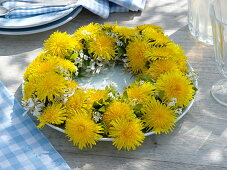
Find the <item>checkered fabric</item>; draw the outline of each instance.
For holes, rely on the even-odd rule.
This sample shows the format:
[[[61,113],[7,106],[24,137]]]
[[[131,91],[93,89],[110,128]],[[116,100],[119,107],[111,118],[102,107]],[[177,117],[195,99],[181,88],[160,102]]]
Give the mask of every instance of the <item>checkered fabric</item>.
[[[0,169],[3,170],[69,170],[69,167],[57,151],[53,147],[41,132],[37,129],[35,125],[28,115],[23,115],[24,111],[22,107],[17,100],[10,96],[7,90],[0,81]]]
[[[7,18],[18,18],[32,16],[47,13],[61,11],[67,10],[72,8],[76,9],[80,6],[82,6],[95,14],[101,16],[99,17],[107,18],[111,12],[127,12],[130,10],[136,11],[144,9],[145,3],[146,0],[79,0],[74,4],[69,5],[60,7],[53,6],[51,7],[32,7],[33,4],[38,4],[33,1],[4,0],[0,5],[1,5],[9,9],[15,7],[21,7],[28,6],[25,8],[15,9],[5,16]]]

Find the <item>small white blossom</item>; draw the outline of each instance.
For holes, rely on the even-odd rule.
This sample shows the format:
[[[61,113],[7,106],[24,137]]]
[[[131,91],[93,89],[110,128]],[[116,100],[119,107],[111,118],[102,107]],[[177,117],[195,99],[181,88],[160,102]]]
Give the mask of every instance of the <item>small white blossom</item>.
[[[98,67],[95,72],[98,74],[100,73],[101,69],[102,68]]]
[[[141,81],[143,80],[139,81],[139,84],[142,85],[146,82],[145,81]]]
[[[41,114],[42,111],[45,106],[44,103],[40,102],[38,98],[30,98],[27,100],[22,102],[23,105],[25,109],[30,111],[34,116]]]
[[[132,104],[133,106],[137,104],[137,99],[133,99],[132,102]]]
[[[82,56],[84,57],[84,60],[88,60],[89,57],[86,55]]]
[[[123,46],[123,42],[119,40],[117,40],[116,43],[118,46]]]
[[[187,75],[186,73],[186,77],[190,78],[191,81],[196,81],[198,78],[198,73],[194,72],[195,71],[190,71]]]
[[[160,94],[157,92],[155,92],[154,95],[157,96]]]
[[[176,114],[181,115],[183,112],[182,108],[177,108],[175,111]]]
[[[166,105],[171,106],[175,106],[177,102],[177,98],[173,98],[172,97],[171,102],[170,102]]]
[[[100,112],[96,111],[94,112],[93,113],[93,118],[96,123],[100,121],[101,119],[102,121],[102,114]]]
[[[110,84],[111,87],[116,88],[119,86],[114,82],[112,81]]]

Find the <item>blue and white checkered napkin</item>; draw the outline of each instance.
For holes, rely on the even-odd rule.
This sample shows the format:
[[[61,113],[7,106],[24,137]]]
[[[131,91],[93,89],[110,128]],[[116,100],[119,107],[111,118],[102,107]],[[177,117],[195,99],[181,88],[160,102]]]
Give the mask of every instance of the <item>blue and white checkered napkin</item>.
[[[69,167],[57,151],[53,147],[41,132],[38,130],[33,122],[27,115],[23,116],[24,111],[22,107],[17,100],[10,96],[7,90],[0,81],[0,170],[25,170],[23,169],[31,170],[69,170]]]
[[[53,5],[52,7],[32,7],[32,5],[37,4],[35,5],[39,4],[32,1],[5,0],[0,4],[3,6],[7,8],[20,7],[28,6],[27,8],[19,9],[14,10],[5,16],[7,18],[18,18],[32,16],[47,13],[66,10],[72,8],[76,9],[80,6],[82,6],[95,14],[100,16],[104,18],[107,18],[111,12],[127,12],[130,10],[136,11],[144,9],[145,3],[146,0],[79,0],[75,3],[73,3],[69,5],[58,7]]]

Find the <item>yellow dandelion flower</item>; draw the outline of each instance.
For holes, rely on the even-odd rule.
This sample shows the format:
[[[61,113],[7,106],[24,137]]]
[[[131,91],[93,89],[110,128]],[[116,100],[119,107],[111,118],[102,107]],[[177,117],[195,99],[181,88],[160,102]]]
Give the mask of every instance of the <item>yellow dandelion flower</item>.
[[[153,61],[150,65],[150,68],[145,72],[145,76],[146,75],[151,78],[156,80],[160,75],[165,73],[168,72],[174,71],[178,71],[180,70],[178,64],[173,60],[168,59],[166,60],[157,60]]]
[[[69,88],[66,88],[70,90],[68,91],[71,91],[75,89],[78,85],[78,83],[77,83],[73,80],[68,80],[67,83],[67,87]]]
[[[60,67],[64,69],[64,71],[76,72],[77,71],[77,67],[71,62],[70,61],[59,57],[53,56],[54,57],[49,57],[46,59],[42,61],[40,60],[36,60],[31,63],[26,70],[25,74],[24,72],[24,77],[25,79],[29,79],[29,76],[34,75],[41,75],[50,72],[59,72]]]
[[[145,56],[149,48],[149,44],[146,40],[142,40],[138,38],[131,42],[130,42],[126,48],[126,53],[128,57],[129,61],[129,66],[132,70],[132,72],[136,74],[139,73],[140,73],[147,69],[146,68],[145,65],[147,61],[147,58]]]
[[[41,62],[45,60],[50,57],[53,57],[51,56],[45,51],[40,51],[42,52],[39,52],[38,56],[32,61],[40,61]]]
[[[64,77],[60,75],[55,73],[50,72],[45,74],[44,74],[38,77],[37,86],[36,84],[37,90],[36,94],[40,101],[44,102],[47,100],[54,101],[54,97],[59,97],[63,94],[65,93],[65,89],[67,88],[67,81]]]
[[[115,54],[115,39],[109,36],[104,33],[102,34],[98,34],[94,39],[89,42],[89,46],[88,51],[89,53],[93,54],[93,57],[96,58],[100,57],[106,60],[111,60]]]
[[[133,109],[132,108],[129,104],[120,102],[118,101],[113,101],[115,102],[111,103],[104,113],[103,117],[104,123],[108,126],[110,126],[112,121],[117,119],[121,117],[130,117],[134,115],[133,113]]]
[[[80,27],[74,34],[77,38],[82,39],[83,39],[87,40],[95,37],[95,35],[101,31],[101,28],[99,24],[91,23],[89,25]]]
[[[153,83],[147,82],[144,83],[140,85],[141,84],[134,84],[130,85],[130,87],[126,89],[126,91],[128,95],[129,98],[133,100],[134,99],[140,103],[145,103],[150,96],[154,94],[155,85],[154,87],[152,84]]]
[[[55,56],[64,57],[69,55],[69,50],[73,50],[73,49],[75,45],[73,41],[72,40],[71,35],[67,34],[66,32],[62,33],[57,31],[52,34],[49,39],[46,40],[44,44],[44,50],[49,54],[53,56]]]
[[[73,49],[78,52],[84,48],[84,46],[81,41],[80,38],[74,35],[72,36],[72,40],[74,44],[74,48]]]
[[[149,50],[145,52],[147,53],[145,55],[148,60],[153,60],[153,61],[158,59],[161,60],[169,59],[174,58],[176,54],[175,53],[173,50],[167,47],[162,47],[160,48],[154,47]]]
[[[105,30],[105,28],[108,29],[112,29],[117,25],[113,25],[108,23],[104,23],[102,26]]]
[[[36,78],[33,76],[32,77],[28,82],[27,80],[24,84],[23,91],[24,91],[23,100],[29,100],[27,99],[32,98],[32,94],[35,94],[36,90],[36,86],[37,82]]]
[[[181,46],[178,45],[174,43],[170,43],[165,47],[172,49],[170,50],[174,50],[173,51],[179,59],[179,57],[182,57],[184,59],[186,59],[186,56],[184,55],[184,51]]]
[[[159,32],[163,32],[162,29],[162,27],[151,24],[142,24],[144,25],[140,25],[136,27],[139,31],[142,31],[146,29],[153,29],[155,31]]]
[[[152,40],[151,44],[155,46],[164,46],[171,42],[169,38],[162,33],[160,32],[156,32],[158,31],[152,28],[147,28],[142,31],[142,35],[143,35],[148,38]]]
[[[108,97],[108,91],[106,90],[102,90],[88,89],[87,92],[88,100],[91,104],[95,102],[97,102],[101,99],[106,100]]]
[[[173,129],[175,125],[174,121],[175,121],[177,117],[176,116],[174,112],[170,107],[160,103],[160,102],[153,97],[143,106],[142,110],[143,114],[143,118],[146,127],[151,130],[151,129],[157,134],[164,133],[168,133],[173,130]]]
[[[172,56],[172,59],[178,64],[180,69],[182,72],[186,72],[188,70],[187,65],[187,58],[184,53],[184,51],[181,46],[177,45],[173,43],[169,43],[171,44],[168,44],[167,48],[171,49],[175,55]]]
[[[77,70],[77,66],[76,68],[75,64],[70,61],[69,60],[58,57],[54,57],[50,59],[54,61],[55,61],[55,62],[58,67],[62,67],[64,70],[72,72],[76,72]]]
[[[124,27],[116,25],[117,26],[113,27],[112,33],[113,32],[117,34],[122,37],[126,38],[130,38],[138,34],[137,30],[134,28]]]
[[[26,70],[23,76],[25,80],[28,80],[30,76],[35,75],[37,71],[37,68],[38,70],[41,62],[41,61],[38,57],[38,60],[36,57],[36,59],[32,61],[26,69]],[[53,67],[49,68],[52,69],[52,68]]]
[[[109,136],[114,138],[113,143],[113,145],[117,147],[118,150],[120,150],[123,148],[129,151],[130,149],[135,150],[137,146],[140,146],[144,139],[144,135],[142,131],[143,127],[142,124],[139,119],[133,118],[121,118],[115,120],[111,123],[112,125],[109,130],[110,135]]]
[[[158,92],[164,92],[164,98],[166,102],[169,102],[173,99],[171,98],[176,98],[177,100],[177,101],[176,105],[180,107],[186,106],[193,98],[194,92],[193,86],[188,78],[185,76],[180,72],[167,72],[169,73],[162,74],[157,80],[156,84],[156,88]]]
[[[64,122],[66,119],[66,110],[64,106],[60,103],[52,103],[54,104],[50,105],[45,108],[44,109],[41,115],[38,115],[38,119],[40,122],[38,126],[36,127],[41,128],[46,124],[60,124],[64,123]]]
[[[90,108],[87,108],[87,101],[86,103],[87,97],[84,91],[80,89],[79,89],[74,92],[74,94],[70,97],[69,97],[68,101],[66,103],[67,112],[69,116],[70,117],[71,117],[77,113],[84,113],[88,111],[86,110]]]
[[[74,145],[79,147],[79,149],[84,149],[82,148],[88,147],[92,148],[93,144],[94,146],[98,140],[102,137],[99,133],[102,133],[103,131],[103,130],[100,124],[96,124],[91,118],[92,117],[88,115],[90,114],[78,113],[73,117],[70,119],[69,119],[66,121],[65,132],[69,138],[69,141],[73,141],[73,143]]]
[[[181,72],[187,72],[188,71],[187,60],[183,59],[180,59],[175,62],[177,63],[179,68]]]

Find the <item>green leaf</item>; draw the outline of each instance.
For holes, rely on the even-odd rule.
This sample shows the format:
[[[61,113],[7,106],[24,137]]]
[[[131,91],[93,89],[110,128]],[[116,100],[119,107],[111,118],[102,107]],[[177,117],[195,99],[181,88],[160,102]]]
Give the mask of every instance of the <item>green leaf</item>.
[[[70,58],[71,60],[75,60],[79,55],[79,53],[75,53],[71,55]]]
[[[143,106],[143,104],[136,104],[134,107],[135,112],[136,111],[140,111]]]
[[[94,101],[93,106],[94,108],[98,108],[100,106],[99,103],[95,102]]]
[[[145,81],[154,82],[152,79],[147,76],[141,74],[137,76],[139,77],[138,78],[141,80]]]
[[[164,96],[164,91],[160,91],[158,96],[163,102]]]
[[[106,110],[105,106],[103,106],[97,111],[101,112],[105,112]]]

